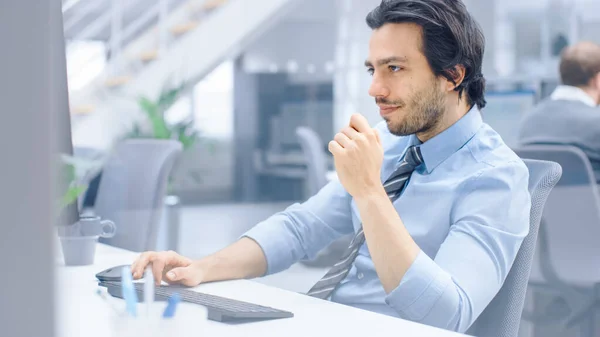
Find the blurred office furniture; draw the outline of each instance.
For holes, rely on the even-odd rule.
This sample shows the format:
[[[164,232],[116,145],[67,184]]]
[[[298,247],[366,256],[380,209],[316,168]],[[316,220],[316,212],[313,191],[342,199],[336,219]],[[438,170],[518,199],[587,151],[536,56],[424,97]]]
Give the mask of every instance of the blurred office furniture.
[[[311,196],[315,194],[323,187],[327,184],[327,170],[326,155],[323,150],[323,144],[320,138],[315,131],[307,127],[299,127],[295,130],[305,158],[307,167],[307,177],[308,191]]]
[[[561,166],[554,162],[526,159],[525,162],[530,172],[529,187],[531,198],[531,205],[529,231],[523,242],[509,273],[503,285],[496,296],[477,319],[467,333],[471,335],[481,336],[508,337],[517,337],[527,289],[527,285],[531,268],[542,214],[548,197],[552,189],[561,177]]]
[[[321,139],[315,131],[307,127],[297,127],[296,134],[303,151],[307,167],[307,174],[308,192],[309,196],[315,195],[320,189],[326,185],[328,181],[327,160],[326,154],[323,150],[323,144]],[[315,259],[308,261],[303,261],[304,264],[312,266],[333,266],[341,257],[345,250],[349,247],[352,235],[341,237],[320,252]]]
[[[95,213],[103,218],[113,220],[117,226],[117,234],[112,238],[100,240],[110,245],[134,251],[154,250],[156,246],[161,216],[167,191],[167,186],[172,169],[182,150],[181,142],[174,140],[142,139],[132,139],[123,141],[117,144],[106,163],[100,183],[95,208]]]
[[[516,126],[521,120],[524,114],[531,110],[534,106],[536,102],[536,91],[529,89],[512,89],[508,90],[491,91],[486,92],[487,105],[482,111],[483,120],[495,130],[502,138],[505,143],[511,147],[517,146],[518,142],[518,129]]]
[[[545,312],[550,313],[554,311],[556,315],[525,315],[525,318],[535,322],[563,322],[568,328],[580,324],[582,336],[593,336],[595,332],[594,322],[596,310],[600,305],[600,270],[598,266],[600,259],[600,249],[597,241],[600,236],[600,195],[589,160],[583,151],[573,146],[555,145],[530,145],[515,150],[521,157],[555,161],[563,167],[563,176],[548,198],[541,227],[538,248],[535,259],[538,265],[533,268],[530,280],[531,290],[544,292],[558,296],[567,304],[569,310],[566,314],[558,308],[535,308],[536,313]],[[549,306],[561,304],[559,302],[552,302]]]

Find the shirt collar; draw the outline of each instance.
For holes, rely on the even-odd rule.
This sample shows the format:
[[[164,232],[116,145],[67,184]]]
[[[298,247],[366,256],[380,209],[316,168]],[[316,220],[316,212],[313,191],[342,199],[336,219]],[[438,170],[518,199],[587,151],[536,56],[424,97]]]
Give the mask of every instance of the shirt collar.
[[[464,146],[475,134],[479,130],[483,123],[481,114],[475,105],[471,110],[460,119],[444,131],[423,143],[414,135],[409,135],[408,146],[415,145],[419,145],[427,173],[431,173],[435,168],[454,153]]]
[[[565,100],[578,101],[583,103],[591,107],[595,107],[598,105],[594,101],[594,99],[588,95],[585,91],[575,86],[559,85],[553,92],[551,95],[551,100]]]

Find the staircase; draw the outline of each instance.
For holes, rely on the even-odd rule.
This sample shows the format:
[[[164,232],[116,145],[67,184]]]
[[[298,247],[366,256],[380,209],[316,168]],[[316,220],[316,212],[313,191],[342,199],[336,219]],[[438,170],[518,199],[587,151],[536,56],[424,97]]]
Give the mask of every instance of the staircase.
[[[236,57],[251,43],[289,10],[297,0],[262,0],[258,1],[242,0],[157,0],[67,0],[63,5],[66,38],[70,40],[91,39],[106,42],[107,65],[100,74],[82,88],[70,91],[71,109],[73,116],[73,141],[75,145],[107,150],[118,137],[128,132],[133,122],[141,116],[136,100],[140,96],[156,97],[165,85],[177,85],[183,82],[190,88],[223,62]],[[89,24],[81,27],[84,21]]]

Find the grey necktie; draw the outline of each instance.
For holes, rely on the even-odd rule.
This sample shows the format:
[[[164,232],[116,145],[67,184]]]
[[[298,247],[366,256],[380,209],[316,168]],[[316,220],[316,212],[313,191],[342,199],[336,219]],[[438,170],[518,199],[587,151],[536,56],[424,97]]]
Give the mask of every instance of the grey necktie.
[[[323,299],[328,298],[338,285],[348,274],[358,254],[358,252],[365,240],[364,232],[362,226],[355,235],[346,251],[340,260],[328,272],[324,277],[320,280],[308,291],[307,295]],[[411,146],[407,150],[403,160],[393,174],[387,179],[383,185],[388,196],[393,201],[400,195],[408,179],[416,167],[418,167],[423,161],[419,148],[415,146]]]

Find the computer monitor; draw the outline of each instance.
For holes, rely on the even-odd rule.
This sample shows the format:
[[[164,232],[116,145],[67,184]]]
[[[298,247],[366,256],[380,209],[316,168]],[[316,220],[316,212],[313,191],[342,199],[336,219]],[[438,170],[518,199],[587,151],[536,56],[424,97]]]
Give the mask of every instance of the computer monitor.
[[[52,95],[54,99],[54,106],[56,110],[55,122],[57,139],[57,153],[72,156],[73,152],[69,103],[69,93],[68,88],[65,43],[62,21],[62,9],[60,12],[60,29],[53,33],[52,43],[53,61],[50,68],[53,79]],[[71,225],[79,220],[79,213],[77,201],[63,208],[57,219],[57,225],[63,227]],[[67,190],[69,182],[58,180],[57,192],[61,195]]]
[[[59,152],[71,152],[66,71],[61,1],[18,0],[14,1],[0,1],[0,44],[5,47],[0,54],[0,108],[3,128],[0,134],[0,254],[3,258],[3,270],[12,276],[0,278],[0,297],[3,309],[0,321],[3,336],[54,336],[56,331],[54,299],[54,273],[53,240],[56,236],[54,203],[55,187],[54,170]],[[72,208],[67,214],[76,215]]]

